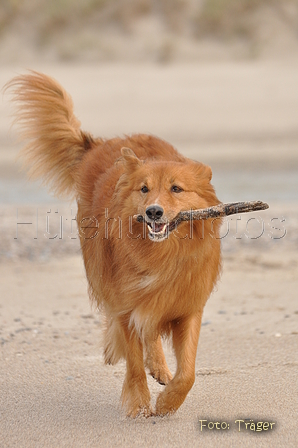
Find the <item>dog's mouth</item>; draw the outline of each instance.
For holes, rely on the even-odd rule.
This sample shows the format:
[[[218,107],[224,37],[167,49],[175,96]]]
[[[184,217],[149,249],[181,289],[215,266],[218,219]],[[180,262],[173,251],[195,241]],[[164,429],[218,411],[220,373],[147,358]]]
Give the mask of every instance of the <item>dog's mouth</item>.
[[[175,230],[177,223],[176,221],[167,222],[163,222],[151,221],[145,220],[148,230],[148,235],[151,240],[156,242],[158,241],[162,241],[168,238],[169,235],[171,231]]]

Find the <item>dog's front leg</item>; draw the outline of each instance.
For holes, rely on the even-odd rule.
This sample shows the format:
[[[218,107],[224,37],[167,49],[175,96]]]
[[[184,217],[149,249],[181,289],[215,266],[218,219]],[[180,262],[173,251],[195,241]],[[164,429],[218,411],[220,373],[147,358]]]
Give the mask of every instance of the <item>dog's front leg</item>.
[[[145,340],[146,352],[146,366],[149,370],[152,377],[158,382],[163,385],[167,385],[172,378],[171,373],[167,365],[162,346],[161,337],[159,334],[158,337],[153,340]]]
[[[172,381],[167,385],[165,389],[158,397],[156,404],[156,415],[164,415],[174,413],[181,405],[184,401],[195,380],[195,360],[201,324],[202,312],[178,320],[172,323],[173,339],[173,345],[177,360],[177,371]]]
[[[135,417],[140,414],[148,417],[153,414],[150,402],[150,393],[148,387],[143,358],[143,347],[139,337],[135,331],[131,331],[125,323],[121,323],[126,344],[126,375],[122,390],[121,398],[123,407],[124,407],[128,416]]]

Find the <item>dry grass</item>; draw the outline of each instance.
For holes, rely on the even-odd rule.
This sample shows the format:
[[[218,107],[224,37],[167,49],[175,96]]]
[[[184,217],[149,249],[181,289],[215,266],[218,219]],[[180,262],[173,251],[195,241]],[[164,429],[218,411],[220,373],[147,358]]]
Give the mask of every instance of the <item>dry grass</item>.
[[[1,0],[0,11],[0,25],[2,29],[9,26],[19,15],[24,14],[30,19],[34,19],[35,23],[47,23],[49,27],[64,26],[73,22],[94,18],[98,19],[106,25],[115,24],[125,27],[139,17],[150,14],[158,15],[166,25],[174,32],[181,32],[183,22],[187,21],[190,28],[198,35],[210,34],[233,33],[242,28],[243,22],[254,12],[265,6],[269,6],[276,9],[279,14],[289,21],[295,21],[297,17],[298,0],[292,0],[161,0],[157,1],[147,0],[75,0],[24,0]],[[292,15],[295,9],[297,14]]]
[[[108,35],[128,38],[142,39],[141,33],[144,20],[154,24],[152,28],[152,40],[159,38],[163,43],[158,46],[174,47],[177,40],[182,38],[194,43],[206,38],[210,38],[225,41],[239,38],[249,43],[258,41],[262,32],[263,21],[267,21],[268,12],[270,17],[275,17],[271,26],[274,32],[276,20],[292,31],[293,39],[297,39],[298,17],[298,0],[75,0],[1,0],[0,9],[0,39],[11,33],[27,33],[35,46],[39,51],[51,47],[59,47],[60,43],[64,41],[60,51],[60,57],[65,58],[70,57],[75,58],[95,44],[97,53],[109,53],[109,43],[101,43],[101,36]],[[144,53],[152,51],[153,43],[147,42],[143,49]]]
[[[229,36],[238,35],[252,38],[256,31],[256,22],[257,16],[262,10],[270,8],[275,11],[276,15],[280,16],[280,19],[285,21],[290,25],[297,27],[297,20],[298,4],[297,0],[208,0],[203,3],[202,8],[197,17],[196,24],[196,31],[199,36],[207,35],[222,36]]]

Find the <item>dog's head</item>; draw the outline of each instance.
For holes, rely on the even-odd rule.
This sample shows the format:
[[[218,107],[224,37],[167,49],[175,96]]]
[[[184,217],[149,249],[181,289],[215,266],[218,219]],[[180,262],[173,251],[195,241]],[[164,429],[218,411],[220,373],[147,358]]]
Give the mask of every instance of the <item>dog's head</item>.
[[[122,160],[125,170],[116,188],[117,192],[122,196],[123,206],[130,216],[137,214],[142,216],[147,226],[149,239],[156,242],[166,240],[170,233],[178,228],[177,215],[182,211],[203,208],[218,204],[214,189],[210,183],[212,172],[210,167],[200,163],[185,158],[185,162],[176,162],[150,159],[140,160],[130,148],[122,148]],[[188,225],[182,222],[181,226]]]

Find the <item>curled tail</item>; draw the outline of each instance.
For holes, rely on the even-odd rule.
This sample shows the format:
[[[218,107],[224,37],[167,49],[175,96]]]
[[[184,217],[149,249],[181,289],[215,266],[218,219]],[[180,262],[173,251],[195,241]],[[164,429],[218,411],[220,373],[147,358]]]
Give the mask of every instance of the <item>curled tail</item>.
[[[33,179],[41,178],[57,196],[74,195],[76,174],[81,160],[87,150],[91,148],[94,141],[90,135],[81,131],[79,122],[73,112],[73,103],[71,97],[55,80],[41,73],[31,72],[30,74],[17,76],[6,85],[6,89],[12,90],[14,100],[17,104],[16,121],[20,126],[20,132],[22,139],[28,140],[26,147],[21,151],[24,161],[24,165],[29,168],[29,176]]]

